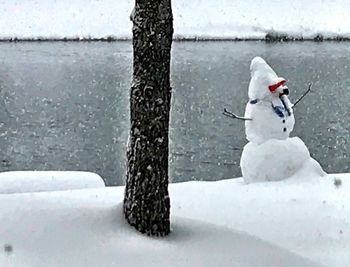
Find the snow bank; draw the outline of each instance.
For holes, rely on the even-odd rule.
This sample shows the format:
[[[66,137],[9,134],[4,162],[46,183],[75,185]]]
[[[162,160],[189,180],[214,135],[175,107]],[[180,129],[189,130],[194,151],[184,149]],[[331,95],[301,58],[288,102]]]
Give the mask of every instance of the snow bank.
[[[88,172],[66,171],[13,171],[11,172],[4,172],[0,173],[0,194],[21,193],[33,192],[48,191],[53,191],[68,190],[90,188],[99,188],[105,186],[103,179],[98,175],[94,173]]]
[[[350,36],[350,21],[348,17],[350,10],[350,2],[345,0],[322,1],[324,0],[306,1],[301,0],[291,1],[248,0],[244,1],[234,0],[195,0],[191,1],[177,0],[173,4],[175,35],[180,38],[263,38],[268,33],[274,32],[285,33],[298,37],[313,37],[319,34],[326,36]],[[35,38],[39,37],[52,38],[75,37],[94,37],[99,38],[107,36],[114,36],[122,39],[131,37],[131,23],[128,19],[134,4],[134,0],[78,0],[74,1],[64,0],[58,1],[54,0],[40,1],[5,0],[0,2],[0,38]]]
[[[245,184],[241,178],[214,182],[189,182],[170,185],[172,208],[172,234],[166,239],[157,239],[147,238],[136,233],[126,225],[118,205],[123,199],[124,187],[113,187],[68,191],[21,194],[0,194],[0,266],[129,266],[302,266],[313,266],[312,264],[290,254],[287,250],[325,266],[339,267],[350,266],[350,174],[329,175],[322,178],[310,175],[307,169],[298,177],[278,182]],[[183,217],[191,220],[179,219]]]
[[[172,214],[204,221],[246,232],[278,245],[293,252],[313,260],[325,266],[339,267],[350,266],[350,174],[329,175],[320,179],[319,176],[309,175],[309,170],[304,169],[303,173],[299,173],[299,177],[278,182],[245,184],[242,178],[213,182],[190,182],[172,185],[169,190],[172,197]]]
[[[242,1],[236,0],[212,0],[208,1],[198,0],[188,1],[183,0],[179,1],[174,1],[175,25],[175,33],[179,35],[188,36],[199,36],[235,38],[261,38],[270,32],[278,32],[296,36],[312,37],[321,32],[324,36],[343,35],[349,35],[350,31],[350,22],[347,18],[350,11],[350,2],[345,0],[326,1],[322,0],[307,1],[301,0],[290,1],[286,0],[279,1],[259,0],[261,1],[251,0]]]
[[[89,190],[11,195],[0,195],[0,243],[2,247],[0,251],[0,266],[10,267],[45,267],[49,266],[62,267],[72,266],[76,267],[101,266],[107,267],[118,266],[128,267],[147,266],[161,267],[165,266],[178,267],[187,267],[199,266],[204,267],[223,266],[238,267],[259,266],[264,267],[281,266],[288,267],[319,266],[309,261],[278,247],[246,234],[228,229],[188,219],[174,218],[172,222],[173,232],[166,239],[152,239],[137,233],[124,222],[121,206],[116,204],[122,200],[122,188],[106,188]]]

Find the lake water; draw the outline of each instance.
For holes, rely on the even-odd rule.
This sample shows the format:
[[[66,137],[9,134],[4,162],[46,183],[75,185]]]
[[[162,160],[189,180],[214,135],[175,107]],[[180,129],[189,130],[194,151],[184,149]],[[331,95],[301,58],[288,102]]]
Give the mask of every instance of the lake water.
[[[172,78],[173,90],[170,138],[170,176],[173,182],[192,180],[216,180],[240,176],[239,160],[242,149],[245,144],[244,123],[224,117],[221,113],[224,107],[243,115],[247,97],[247,90],[250,77],[249,68],[250,60],[257,55],[262,56],[274,67],[278,74],[286,78],[291,92],[290,100],[295,100],[307,89],[308,83],[313,82],[314,93],[310,93],[295,109],[296,125],[292,135],[300,136],[309,148],[310,152],[321,164],[327,172],[350,172],[350,48],[349,43],[326,42],[322,43],[305,42],[269,44],[262,42],[184,42],[173,44]],[[110,186],[124,184],[126,143],[129,125],[129,113],[128,100],[132,69],[132,48],[129,42],[109,43],[0,43],[0,171],[15,170],[83,170],[95,172],[101,175]]]

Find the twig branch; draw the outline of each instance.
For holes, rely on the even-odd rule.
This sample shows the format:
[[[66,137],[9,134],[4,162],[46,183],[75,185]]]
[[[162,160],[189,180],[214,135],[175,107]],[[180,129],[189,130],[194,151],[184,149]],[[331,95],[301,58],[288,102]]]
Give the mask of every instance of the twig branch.
[[[224,112],[222,114],[228,117],[235,119],[247,121],[245,120],[252,120],[251,118],[247,118],[239,116],[233,113],[226,110],[226,108],[224,108]]]
[[[306,95],[310,92],[311,92],[312,83],[310,83],[306,92],[304,92],[304,93],[298,100],[297,99],[293,105],[293,109]]]

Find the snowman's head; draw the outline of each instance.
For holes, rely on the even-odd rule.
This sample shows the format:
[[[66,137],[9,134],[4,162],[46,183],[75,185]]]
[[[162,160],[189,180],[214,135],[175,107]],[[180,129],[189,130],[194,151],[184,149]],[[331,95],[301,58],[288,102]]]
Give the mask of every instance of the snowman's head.
[[[285,85],[286,81],[284,78],[280,77],[276,78],[278,79],[274,79],[273,83],[268,86],[269,90],[273,96],[275,96],[279,97],[283,95],[289,95],[289,90],[286,84]]]
[[[251,75],[251,79],[250,81],[248,94],[250,99],[270,99],[275,97],[279,97],[282,95],[288,95],[289,93],[288,88],[285,84],[286,80],[282,77],[278,77],[274,71],[265,61],[265,60],[260,57],[255,57],[252,61],[250,67]]]

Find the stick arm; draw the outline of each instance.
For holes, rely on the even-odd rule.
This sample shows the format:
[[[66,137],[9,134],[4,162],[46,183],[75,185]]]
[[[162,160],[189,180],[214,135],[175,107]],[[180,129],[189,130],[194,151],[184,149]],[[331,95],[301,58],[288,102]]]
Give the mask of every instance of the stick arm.
[[[302,96],[298,99],[296,100],[292,107],[294,108],[309,92],[311,92],[312,83],[310,83],[306,92],[304,92]]]
[[[226,107],[225,109],[224,107],[224,112],[222,114],[233,119],[244,120],[242,121],[252,120],[251,118],[247,118],[239,116],[231,112],[227,111]]]

